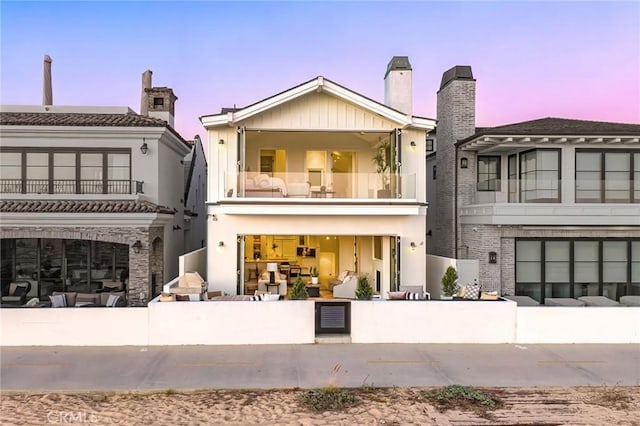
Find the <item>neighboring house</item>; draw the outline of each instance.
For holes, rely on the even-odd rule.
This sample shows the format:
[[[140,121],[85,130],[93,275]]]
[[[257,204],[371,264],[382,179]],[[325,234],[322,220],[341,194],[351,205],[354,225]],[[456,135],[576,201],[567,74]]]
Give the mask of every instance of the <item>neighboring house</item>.
[[[29,281],[32,286],[28,296],[46,300],[53,291],[95,292],[112,283],[123,282],[128,304],[132,306],[145,305],[152,296],[160,291],[162,284],[178,274],[178,257],[184,250],[183,232],[176,231],[185,224],[183,216],[184,178],[182,161],[191,148],[172,127],[174,94],[167,88],[151,88],[151,71],[144,74],[148,85],[143,88],[142,109],[162,119],[137,114],[125,107],[77,107],[46,104],[39,106],[2,106],[0,114],[0,196],[2,287],[13,281]],[[45,86],[45,100],[51,100],[51,89]]]
[[[207,163],[204,151],[204,147],[199,135],[196,135],[192,141],[187,141],[191,146],[191,152],[184,158],[185,184],[184,204],[185,210],[185,229],[184,233],[185,243],[185,253],[202,248],[206,246],[207,224],[206,217]]]
[[[475,123],[475,81],[469,66],[457,66],[444,73],[438,96],[437,152],[427,156],[427,187],[436,189],[428,193],[430,212],[428,219],[428,253],[450,257],[478,259],[480,263],[480,284],[486,289],[499,291],[503,294],[529,296],[544,304],[544,298],[601,295],[617,300],[623,295],[640,295],[640,125],[550,118],[479,129]]]
[[[344,270],[368,275],[374,290],[384,294],[402,284],[423,286],[425,281],[425,218],[427,208],[425,190],[425,135],[435,127],[435,120],[412,115],[412,71],[407,57],[394,57],[389,64],[385,77],[385,105],[320,76],[243,108],[224,108],[221,113],[200,117],[208,132],[210,164],[217,166],[209,176],[208,217],[208,288],[233,294],[249,292],[269,263],[275,263],[290,278],[295,274],[307,276],[317,267],[323,289]]]

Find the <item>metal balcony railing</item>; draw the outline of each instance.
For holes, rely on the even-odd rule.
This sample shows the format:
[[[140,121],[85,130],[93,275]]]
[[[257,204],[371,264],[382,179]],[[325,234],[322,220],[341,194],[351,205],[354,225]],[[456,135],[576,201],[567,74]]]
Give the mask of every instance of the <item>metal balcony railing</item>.
[[[90,180],[56,179],[51,180],[45,179],[0,179],[0,193],[29,194],[134,194],[143,193],[143,186],[144,182],[131,180]]]

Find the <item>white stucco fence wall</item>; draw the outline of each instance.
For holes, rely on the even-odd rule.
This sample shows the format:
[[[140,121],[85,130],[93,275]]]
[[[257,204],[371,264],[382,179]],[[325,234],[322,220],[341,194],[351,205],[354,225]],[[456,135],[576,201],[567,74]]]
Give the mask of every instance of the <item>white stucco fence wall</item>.
[[[517,312],[517,343],[629,343],[640,343],[640,307],[518,307]]]
[[[514,343],[516,336],[516,317],[517,303],[510,301],[399,301],[355,301],[351,303],[351,338],[353,343]]]
[[[121,346],[130,345],[135,346],[148,344],[148,309],[143,307],[137,308],[6,308],[0,309],[0,346]]]
[[[207,279],[207,248],[206,247],[187,253],[183,255],[179,256],[179,276],[182,276],[186,272],[198,272],[202,278],[206,281]]]
[[[303,301],[277,301],[271,302],[259,301],[209,302],[150,302],[148,306],[149,312],[149,345],[231,345],[254,344],[306,344],[315,342],[315,302]]]

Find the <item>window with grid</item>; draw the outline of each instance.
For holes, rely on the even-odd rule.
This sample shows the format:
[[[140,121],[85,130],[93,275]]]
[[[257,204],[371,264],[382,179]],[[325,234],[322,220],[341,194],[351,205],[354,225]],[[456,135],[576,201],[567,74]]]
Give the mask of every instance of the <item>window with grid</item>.
[[[478,191],[500,191],[500,157],[494,156],[478,156],[478,161],[477,184]]]

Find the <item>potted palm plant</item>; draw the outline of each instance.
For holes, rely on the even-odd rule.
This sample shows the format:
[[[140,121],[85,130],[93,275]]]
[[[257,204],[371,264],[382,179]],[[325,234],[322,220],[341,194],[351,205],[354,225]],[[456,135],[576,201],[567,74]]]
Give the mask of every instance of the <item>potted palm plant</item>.
[[[373,295],[373,289],[366,275],[360,275],[358,278],[358,283],[355,292],[355,296],[357,300],[370,300]]]

